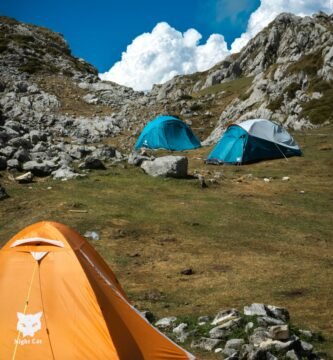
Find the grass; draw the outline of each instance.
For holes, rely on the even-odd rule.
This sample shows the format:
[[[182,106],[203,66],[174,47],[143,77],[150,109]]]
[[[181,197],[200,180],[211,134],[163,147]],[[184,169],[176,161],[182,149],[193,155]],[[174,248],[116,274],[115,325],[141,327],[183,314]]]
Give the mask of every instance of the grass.
[[[253,77],[242,77],[234,80],[229,81],[206,88],[198,92],[197,95],[201,96],[209,94],[213,94],[218,93],[224,91],[228,93],[231,93],[236,94],[239,96],[246,92],[246,91],[252,83],[253,79]]]
[[[323,92],[322,91],[322,96],[318,99],[313,99],[308,102],[303,104],[303,110],[301,115],[310,119],[313,124],[322,124],[327,121],[332,122],[333,120],[333,85],[328,83],[321,83],[314,88],[321,88]]]
[[[86,178],[65,182],[43,179],[30,185],[21,185],[11,182],[5,173],[0,180],[11,197],[1,202],[0,213],[0,241],[3,245],[10,237],[29,224],[42,220],[53,220],[65,223],[82,233],[88,230],[96,230],[102,239],[92,243],[114,270],[132,302],[141,309],[149,309],[159,317],[172,315],[186,317],[215,314],[222,308],[240,308],[253,302],[261,302],[286,307],[290,310],[292,323],[299,327],[321,332],[327,340],[318,344],[318,348],[333,354],[333,296],[333,229],[332,150],[320,151],[322,144],[333,144],[333,128],[330,126],[294,135],[304,151],[304,156],[263,162],[240,167],[204,165],[202,159],[210,152],[208,147],[185,153],[190,159],[190,172],[197,170],[204,174],[209,185],[208,189],[201,189],[196,179],[181,180],[154,178],[145,175],[140,169],[128,166],[112,167],[102,172],[93,172]],[[195,273],[190,276],[181,275],[181,270],[191,266]],[[224,176],[214,185],[208,180],[222,172]],[[71,209],[86,209],[88,213],[72,213]],[[272,182],[264,183],[263,177],[272,177]],[[282,176],[289,176],[291,181],[282,181]],[[215,359],[213,355],[204,355],[204,359]]]
[[[320,49],[319,51],[309,54],[302,56],[298,61],[291,64],[287,69],[286,74],[293,74],[301,71],[310,76],[315,76],[319,68],[320,70],[323,64],[323,58]]]

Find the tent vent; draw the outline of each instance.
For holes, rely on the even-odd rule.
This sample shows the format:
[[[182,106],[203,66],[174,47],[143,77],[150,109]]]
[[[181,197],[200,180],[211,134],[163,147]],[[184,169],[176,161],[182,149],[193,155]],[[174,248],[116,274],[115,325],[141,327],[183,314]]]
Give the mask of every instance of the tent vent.
[[[11,248],[23,245],[28,245],[32,244],[39,245],[51,245],[63,248],[64,247],[64,243],[58,240],[54,240],[37,237],[33,237],[35,238],[30,238],[19,240],[17,240],[10,246]]]

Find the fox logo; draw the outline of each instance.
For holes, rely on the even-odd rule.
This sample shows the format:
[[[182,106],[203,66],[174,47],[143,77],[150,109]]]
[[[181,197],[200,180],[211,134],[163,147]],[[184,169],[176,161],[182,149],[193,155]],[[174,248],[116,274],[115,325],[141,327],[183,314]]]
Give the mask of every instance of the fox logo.
[[[35,314],[24,314],[19,312],[17,313],[18,321],[17,326],[17,330],[21,332],[24,338],[28,336],[33,337],[35,333],[41,329],[41,317],[43,313],[39,312]]]

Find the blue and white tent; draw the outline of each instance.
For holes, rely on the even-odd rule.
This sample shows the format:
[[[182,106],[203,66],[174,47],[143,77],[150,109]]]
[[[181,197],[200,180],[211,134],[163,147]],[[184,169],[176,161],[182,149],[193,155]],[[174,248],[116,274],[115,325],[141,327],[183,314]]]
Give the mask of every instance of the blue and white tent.
[[[158,116],[146,125],[139,137],[135,145],[135,149],[138,149],[142,147],[153,149],[165,149],[175,151],[180,151],[194,149],[201,146],[200,142],[189,127],[189,126],[179,119],[171,116]]]
[[[289,133],[279,125],[268,120],[262,119],[251,119],[238,124],[230,125],[225,132],[220,140],[209,155],[207,161],[209,163],[219,163],[244,164],[263,160],[267,159],[271,159],[302,155],[300,148]]]

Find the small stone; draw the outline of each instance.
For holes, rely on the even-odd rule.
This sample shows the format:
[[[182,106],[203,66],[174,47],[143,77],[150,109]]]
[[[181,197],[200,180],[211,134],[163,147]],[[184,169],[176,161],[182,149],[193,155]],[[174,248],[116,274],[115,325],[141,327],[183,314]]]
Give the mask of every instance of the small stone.
[[[239,317],[239,312],[235,309],[230,309],[226,310],[223,310],[218,312],[211,324],[214,325],[227,321],[231,319],[235,319],[235,318]]]
[[[183,270],[180,272],[182,275],[193,275],[194,273],[193,269],[191,268],[187,268]]]
[[[288,325],[278,325],[274,326],[271,326],[269,329],[269,333],[270,337],[274,340],[288,340],[290,336],[289,329]]]
[[[225,345],[225,349],[228,348],[236,350],[240,350],[243,344],[245,344],[245,343],[244,339],[231,339],[227,341]]]
[[[84,237],[90,239],[94,241],[96,241],[100,240],[100,237],[98,233],[94,231],[86,231],[84,235]]]
[[[171,317],[166,317],[159,320],[155,323],[155,327],[156,326],[160,328],[164,329],[172,327],[172,325],[176,322],[177,318],[173,316]]]
[[[294,350],[289,350],[286,354],[285,356],[287,356],[285,357],[291,360],[300,360],[300,358],[299,358]]]
[[[245,328],[245,332],[248,334],[253,328],[254,327],[254,323],[252,322],[250,322],[246,324]]]
[[[262,326],[275,325],[284,325],[284,321],[269,316],[266,316],[262,317],[258,317],[257,322],[258,320],[258,325]]]
[[[208,316],[200,316],[198,319],[198,325],[202,326],[203,325],[204,325],[210,321],[210,317]]]
[[[301,346],[303,350],[303,351],[308,352],[312,352],[313,348],[312,344],[309,343],[304,341],[301,341]]]
[[[289,320],[290,318],[289,311],[285,308],[275,306],[271,305],[267,305],[267,309],[269,310],[270,314],[270,316],[274,316],[276,318],[281,320],[285,322]]]
[[[188,324],[184,323],[179,324],[176,328],[173,329],[173,333],[177,335],[179,335],[184,332],[184,331],[188,326]]]
[[[256,316],[254,315],[261,316],[266,316],[267,314],[267,312],[264,304],[258,303],[254,303],[249,306],[245,306],[244,309],[244,314],[250,316]]]
[[[15,180],[19,183],[31,183],[33,180],[34,174],[33,176],[32,172],[28,172],[24,174],[16,177]]]
[[[219,339],[214,339],[201,337],[200,339],[192,341],[191,346],[193,348],[198,348],[203,350],[210,351],[214,350],[221,342]]]
[[[272,181],[271,180],[270,178],[264,178],[264,180],[263,178],[264,182],[268,183]]]
[[[235,318],[237,319],[230,320],[225,323],[222,324],[213,328],[209,331],[209,335],[211,338],[220,339],[224,339],[230,334],[232,329],[236,328],[239,326],[240,318]]]

